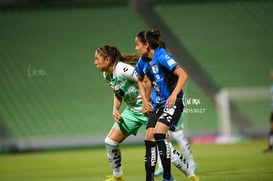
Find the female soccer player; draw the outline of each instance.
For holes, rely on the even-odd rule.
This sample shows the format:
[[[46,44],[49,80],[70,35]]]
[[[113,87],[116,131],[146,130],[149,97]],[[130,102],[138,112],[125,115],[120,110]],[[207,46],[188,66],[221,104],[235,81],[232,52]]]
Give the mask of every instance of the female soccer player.
[[[95,64],[98,70],[102,71],[105,79],[114,92],[113,115],[115,123],[105,139],[107,154],[108,159],[114,174],[104,181],[123,181],[124,179],[122,168],[121,155],[119,144],[122,143],[130,134],[136,135],[138,130],[143,124],[147,125],[147,117],[142,112],[142,101],[137,84],[137,78],[134,66],[129,64],[136,64],[139,57],[129,55],[125,56],[122,56],[119,50],[113,46],[106,45],[97,49],[95,53]],[[187,166],[181,154],[172,147],[172,163],[176,165],[179,169],[189,175],[191,175],[190,170],[187,170]],[[144,78],[144,85],[147,94],[145,95],[148,101],[150,98],[149,80]],[[119,110],[123,99],[127,106],[120,115]]]
[[[171,168],[170,163],[171,159],[170,148],[166,140],[166,134],[170,128],[170,130],[174,130],[184,108],[183,101],[183,89],[187,79],[187,74],[176,62],[168,52],[164,49],[160,38],[161,34],[159,30],[154,30],[150,31],[142,31],[135,37],[136,50],[141,57],[135,68],[138,75],[138,84],[142,96],[143,104],[142,106],[143,112],[148,113],[148,124],[146,129],[145,144],[146,149],[145,158],[146,181],[154,181],[154,175],[155,165],[157,161],[156,154],[156,150],[158,149],[163,168],[163,181],[173,181],[174,179],[171,174]],[[144,97],[145,93],[145,90],[142,83],[146,74],[152,84],[152,104]],[[189,180],[194,181],[199,181],[198,177],[193,174],[189,176]]]
[[[95,53],[95,64],[98,70],[102,71],[105,79],[114,92],[113,111],[112,115],[115,122],[112,128],[109,133],[105,139],[105,143],[107,152],[108,159],[113,171],[113,175],[104,181],[124,181],[123,172],[121,162],[121,154],[119,146],[130,134],[136,135],[138,130],[142,125],[147,123],[147,118],[142,112],[142,100],[136,82],[137,78],[135,72],[134,67],[122,61],[130,60],[135,57],[122,57],[121,53],[116,47],[112,46],[105,45],[97,49]],[[119,109],[123,100],[127,105],[124,111],[120,115]]]

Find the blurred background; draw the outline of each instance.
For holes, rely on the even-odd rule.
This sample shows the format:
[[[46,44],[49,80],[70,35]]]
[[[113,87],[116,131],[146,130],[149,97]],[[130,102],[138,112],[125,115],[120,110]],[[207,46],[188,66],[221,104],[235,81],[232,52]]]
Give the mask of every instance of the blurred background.
[[[137,9],[137,1],[115,0],[0,0],[0,151],[17,151],[94,146],[103,145],[105,137],[113,124],[112,113],[112,106],[113,94],[111,90],[103,79],[101,74],[94,65],[94,52],[100,46],[108,44],[117,46],[123,54],[135,54],[134,38],[139,31],[162,27],[152,27]],[[165,34],[171,34],[182,46],[175,51],[187,52],[191,58],[175,57],[184,67],[189,74],[189,79],[185,89],[188,104],[183,115],[186,135],[193,140],[209,138],[222,138],[227,141],[239,138],[253,138],[266,137],[269,130],[269,121],[271,101],[270,94],[270,87],[272,83],[270,72],[273,68],[273,30],[273,1],[269,0],[166,0],[154,0],[145,5],[157,15],[154,20],[162,22],[166,28],[163,32],[163,36],[172,48],[172,43]],[[132,136],[125,142],[129,144],[143,143],[145,128],[143,127],[137,136]],[[235,113],[240,115],[233,117]],[[149,19],[154,17],[145,16]]]

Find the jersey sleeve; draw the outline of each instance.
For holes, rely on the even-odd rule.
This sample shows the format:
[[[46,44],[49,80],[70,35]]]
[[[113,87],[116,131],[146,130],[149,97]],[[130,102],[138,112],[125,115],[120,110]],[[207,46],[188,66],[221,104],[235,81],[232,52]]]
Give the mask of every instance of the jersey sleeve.
[[[173,71],[176,66],[178,65],[176,61],[175,61],[171,55],[167,54],[164,54],[160,56],[159,59],[160,64],[164,67],[170,71]]]
[[[118,75],[123,77],[129,80],[133,81],[137,81],[137,77],[136,72],[134,67],[128,64],[124,63],[119,63],[116,68],[117,68],[117,73]]]
[[[143,76],[145,75],[144,70],[143,72],[144,67],[144,63],[143,59],[140,58],[137,63],[135,67],[135,70],[138,75]]]

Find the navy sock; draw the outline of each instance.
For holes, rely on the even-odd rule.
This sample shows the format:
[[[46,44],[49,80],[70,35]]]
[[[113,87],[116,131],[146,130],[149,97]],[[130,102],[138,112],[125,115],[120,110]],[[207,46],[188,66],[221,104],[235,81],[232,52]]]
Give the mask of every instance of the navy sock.
[[[166,145],[166,143],[165,134],[160,134],[156,133],[155,135],[154,133],[154,138],[155,138],[159,153],[163,168],[163,178],[168,179],[172,178],[171,177],[171,151],[169,145]]]
[[[146,150],[145,159],[145,163],[146,177],[146,181],[154,181],[154,173],[157,160],[157,150],[156,143],[152,141],[149,141],[145,140],[145,146]]]

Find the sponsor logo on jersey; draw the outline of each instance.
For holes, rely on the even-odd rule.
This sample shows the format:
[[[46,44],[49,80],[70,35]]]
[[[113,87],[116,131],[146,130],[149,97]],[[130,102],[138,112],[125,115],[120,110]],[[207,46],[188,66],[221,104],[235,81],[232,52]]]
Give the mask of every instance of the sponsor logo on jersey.
[[[173,66],[171,65],[176,64],[175,60],[171,58],[172,59],[167,60],[167,64],[170,66]]]
[[[128,72],[126,71],[130,70],[126,67],[124,67],[123,70],[124,72]]]
[[[152,68],[152,70],[154,74],[158,73],[159,70],[157,65],[153,65]]]

